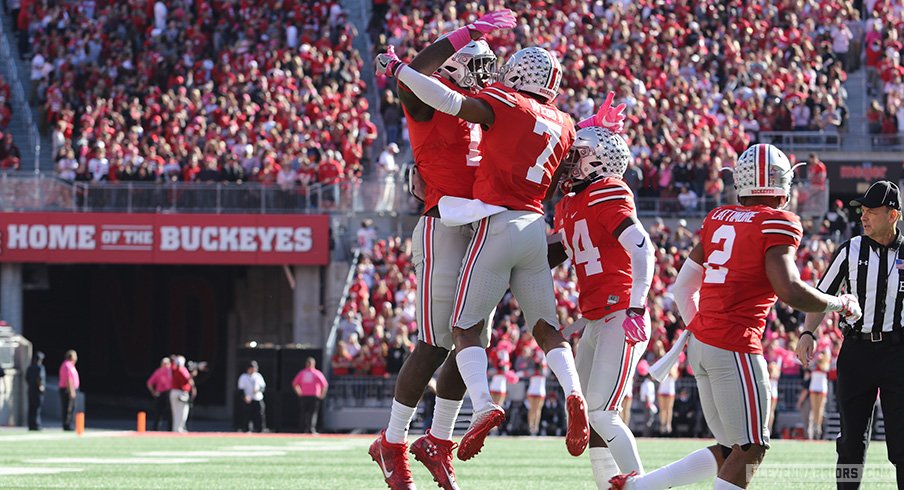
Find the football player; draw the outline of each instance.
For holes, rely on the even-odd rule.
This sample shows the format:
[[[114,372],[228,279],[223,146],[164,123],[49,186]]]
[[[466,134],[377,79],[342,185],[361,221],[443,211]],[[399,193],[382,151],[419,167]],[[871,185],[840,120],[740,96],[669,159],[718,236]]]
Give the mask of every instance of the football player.
[[[587,321],[578,349],[576,362],[582,388],[586,397],[591,428],[590,451],[591,464],[598,488],[608,488],[608,480],[617,474],[643,471],[634,436],[619,414],[625,394],[632,390],[635,366],[646,349],[650,323],[645,302],[653,279],[654,249],[647,233],[637,218],[633,193],[622,178],[631,159],[630,150],[622,137],[610,129],[591,126],[580,129],[564,163],[561,187],[566,194],[556,205],[555,230],[549,250],[551,266],[564,261],[567,254],[576,269],[581,315]],[[611,104],[611,93],[604,105]]]
[[[822,293],[801,280],[795,261],[795,253],[802,236],[802,227],[796,214],[783,210],[789,200],[793,170],[785,154],[770,144],[756,144],[744,151],[735,166],[734,178],[740,205],[721,206],[710,212],[703,222],[701,240],[693,249],[682,267],[673,289],[680,313],[688,326],[688,361],[693,369],[705,418],[718,444],[697,451],[678,461],[642,476],[618,475],[609,481],[615,489],[665,489],[715,477],[715,489],[746,488],[769,447],[768,417],[771,388],[761,342],[768,312],[778,298],[797,309],[808,312],[837,311],[854,321],[862,315],[856,297],[848,294],[837,297]]]
[[[410,448],[416,459],[425,465],[442,489],[457,489],[452,461],[453,442],[451,436],[466,391],[453,356],[447,355],[454,347],[450,325],[453,298],[460,268],[472,234],[470,226],[447,227],[439,223],[438,200],[445,195],[471,199],[475,173],[483,157],[479,148],[481,133],[480,126],[438,111],[423,102],[402,83],[398,83],[399,95],[406,117],[417,173],[411,176],[411,182],[421,182],[423,186],[414,192],[424,203],[425,210],[413,232],[413,258],[418,282],[417,299],[418,342],[399,373],[388,426],[370,448],[370,455],[380,466],[389,488],[414,488],[406,451],[407,433],[421,396],[433,373],[442,365],[436,388],[436,400],[432,425]],[[487,84],[495,71],[496,57],[482,37],[485,31],[468,29],[471,39],[462,49],[440,64],[419,55],[412,60],[410,66],[458,94],[473,95]],[[500,11],[481,18],[478,22],[490,25],[495,29],[514,26],[514,18],[509,11]],[[489,344],[488,335],[478,339],[483,347]]]
[[[457,363],[475,410],[470,427],[461,440],[457,454],[460,460],[468,460],[480,451],[489,432],[505,420],[504,409],[492,402],[487,380],[487,355],[480,339],[487,326],[485,319],[509,287],[521,306],[535,338],[545,353],[549,366],[564,389],[568,416],[566,447],[572,455],[579,456],[585,450],[589,437],[586,407],[570,345],[561,334],[557,317],[552,278],[547,265],[546,226],[541,203],[553,190],[559,164],[574,139],[574,121],[552,104],[558,92],[563,71],[556,57],[543,48],[528,47],[513,54],[501,69],[497,81],[473,97],[465,96],[405,65],[389,52],[377,56],[378,72],[387,72],[403,82],[423,101],[437,110],[480,125],[484,131],[482,145],[484,152],[474,185],[474,200],[466,203],[451,201],[449,206],[440,205],[444,222],[454,213],[471,224],[475,231],[461,269],[454,305],[452,321]],[[453,34],[425,49],[432,59],[445,60],[465,44],[465,40]]]

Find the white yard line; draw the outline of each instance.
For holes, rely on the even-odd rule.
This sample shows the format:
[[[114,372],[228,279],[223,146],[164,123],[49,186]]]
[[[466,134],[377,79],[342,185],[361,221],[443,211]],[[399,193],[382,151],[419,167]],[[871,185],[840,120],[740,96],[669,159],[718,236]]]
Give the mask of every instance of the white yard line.
[[[211,450],[207,451],[157,451],[134,453],[138,456],[143,457],[174,457],[205,458],[239,457],[243,458],[248,457],[265,457],[284,456],[288,453],[282,450],[260,451],[238,451]]]
[[[121,465],[142,464],[171,464],[204,463],[209,461],[207,459],[182,457],[182,458],[123,457],[115,458],[89,457],[58,457],[54,458],[28,459],[24,461],[25,463],[38,464],[101,464]]]
[[[79,468],[59,468],[37,467],[0,467],[0,476],[12,476],[23,475],[40,474],[44,475],[51,474],[55,474],[67,472],[78,472],[83,470]]]
[[[39,441],[62,440],[75,439],[81,437],[90,438],[118,437],[133,434],[133,431],[89,431],[80,436],[77,435],[73,432],[29,432],[17,434],[4,435],[0,432],[0,444],[10,441],[16,442],[19,441]]]

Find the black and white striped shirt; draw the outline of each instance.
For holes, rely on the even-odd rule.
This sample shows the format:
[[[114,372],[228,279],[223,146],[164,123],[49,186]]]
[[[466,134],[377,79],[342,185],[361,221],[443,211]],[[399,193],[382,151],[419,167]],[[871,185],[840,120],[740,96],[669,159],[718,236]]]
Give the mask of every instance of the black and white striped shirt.
[[[819,290],[832,295],[837,295],[842,288],[857,297],[863,312],[862,318],[850,326],[856,331],[866,333],[878,331],[886,332],[902,328],[902,307],[904,300],[904,237],[899,229],[895,238],[889,246],[884,246],[864,235],[853,237],[836,250],[831,262],[824,275],[817,286]]]

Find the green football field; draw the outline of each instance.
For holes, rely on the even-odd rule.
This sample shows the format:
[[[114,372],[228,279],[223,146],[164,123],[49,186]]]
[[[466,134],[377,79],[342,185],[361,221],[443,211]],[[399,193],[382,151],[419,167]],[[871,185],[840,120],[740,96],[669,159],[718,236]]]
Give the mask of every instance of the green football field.
[[[384,489],[380,470],[367,454],[367,449],[374,436],[303,436],[224,434],[171,434],[89,431],[83,436],[49,430],[39,433],[5,429],[0,434],[0,488],[211,489]],[[491,437],[481,454],[470,462],[457,462],[456,469],[461,488],[469,489],[594,489],[587,454],[577,459],[568,455],[562,439],[551,438]],[[752,488],[810,489],[833,488],[834,445],[830,442],[774,441],[765,463],[773,473],[754,480]],[[640,439],[639,449],[647,469],[654,469],[707,444],[705,440],[673,439]],[[869,466],[863,488],[894,488],[893,466],[886,462],[885,443],[872,443],[869,453]],[[412,459],[413,475],[420,489],[436,488],[428,472]],[[687,488],[711,488],[711,482]]]

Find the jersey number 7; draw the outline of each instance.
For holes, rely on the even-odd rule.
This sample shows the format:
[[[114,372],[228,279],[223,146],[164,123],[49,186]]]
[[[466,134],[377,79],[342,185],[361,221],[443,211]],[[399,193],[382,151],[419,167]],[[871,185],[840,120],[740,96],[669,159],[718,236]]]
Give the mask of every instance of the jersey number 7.
[[[544,177],[547,173],[545,166],[552,154],[561,137],[562,128],[559,124],[539,118],[537,118],[533,131],[537,135],[548,135],[547,145],[537,158],[535,164],[528,169],[526,179],[537,184],[541,184]]]

